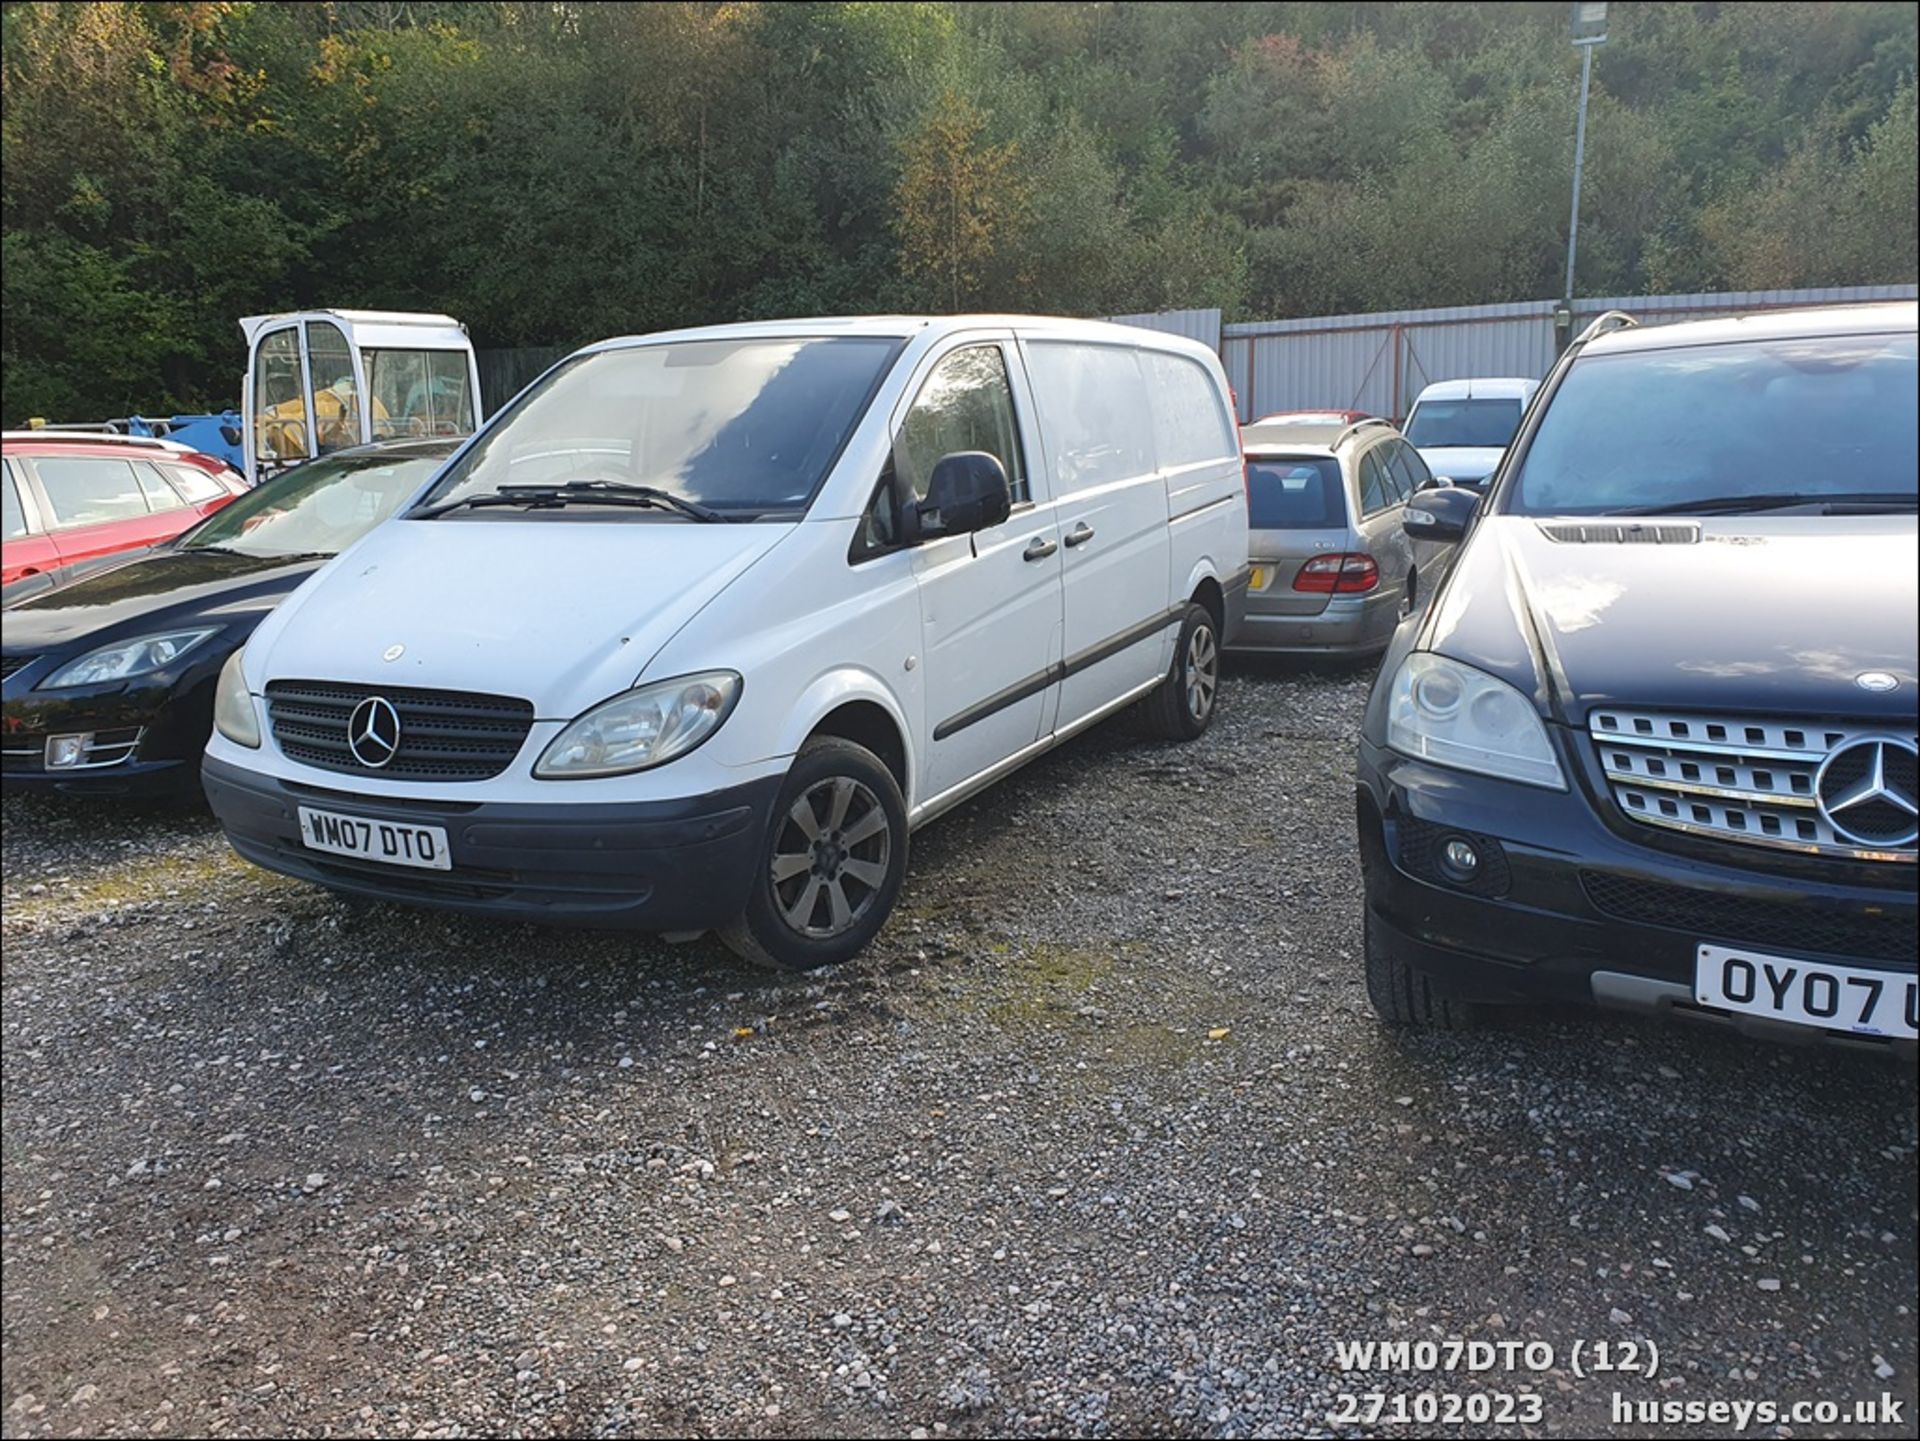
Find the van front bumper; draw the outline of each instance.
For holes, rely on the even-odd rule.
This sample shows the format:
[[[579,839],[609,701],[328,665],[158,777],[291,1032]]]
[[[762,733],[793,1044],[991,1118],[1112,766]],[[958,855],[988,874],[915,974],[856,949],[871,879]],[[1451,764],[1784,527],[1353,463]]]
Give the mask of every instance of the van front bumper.
[[[238,855],[267,869],[357,896],[521,921],[654,931],[699,931],[725,923],[744,910],[780,779],[777,775],[705,795],[645,802],[601,803],[562,799],[543,803],[410,801],[288,782],[208,756],[201,771],[208,800]],[[437,871],[352,859],[309,849],[301,841],[297,809],[302,804],[371,820],[444,827],[452,868]]]

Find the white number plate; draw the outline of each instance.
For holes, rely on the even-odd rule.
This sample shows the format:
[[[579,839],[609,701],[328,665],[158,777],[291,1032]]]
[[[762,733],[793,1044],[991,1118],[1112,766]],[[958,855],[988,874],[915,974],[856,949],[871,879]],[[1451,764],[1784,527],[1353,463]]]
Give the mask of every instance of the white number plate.
[[[452,869],[445,828],[362,818],[301,806],[298,811],[303,843],[307,848],[340,855],[419,868],[446,870]]]
[[[1879,1036],[1916,1038],[1916,980],[1913,975],[1787,958],[1703,944],[1697,949],[1695,998],[1700,1004],[1808,1026]]]

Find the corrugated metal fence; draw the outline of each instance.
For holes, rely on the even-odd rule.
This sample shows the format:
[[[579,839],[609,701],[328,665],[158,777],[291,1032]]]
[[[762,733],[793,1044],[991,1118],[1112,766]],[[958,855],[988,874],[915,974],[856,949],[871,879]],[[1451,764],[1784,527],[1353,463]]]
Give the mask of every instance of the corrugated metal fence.
[[[1220,350],[1222,335],[1222,315],[1219,309],[1195,309],[1108,317],[1113,322],[1179,335],[1198,341],[1216,352]]]
[[[1470,376],[1543,378],[1556,355],[1553,317],[1558,301],[1545,300],[1456,308],[1417,310],[1220,325],[1218,311],[1176,311],[1157,316],[1119,316],[1115,320],[1205,340],[1210,316],[1223,366],[1239,398],[1242,421],[1287,409],[1357,409],[1400,420],[1423,387],[1437,381]],[[1574,306],[1574,334],[1604,310],[1628,310],[1648,324],[1783,307],[1916,299],[1920,287],[1905,285],[1576,299]]]
[[[1217,351],[1239,399],[1242,421],[1286,409],[1356,409],[1400,420],[1424,385],[1468,376],[1543,378],[1556,355],[1553,318],[1558,301],[1543,300],[1479,306],[1305,318],[1224,325],[1218,308],[1109,317],[1116,322],[1186,336]],[[1574,333],[1603,311],[1622,308],[1648,324],[1782,307],[1917,299],[1920,287],[1903,285],[1576,299]],[[490,415],[571,349],[562,346],[478,351],[483,400]]]

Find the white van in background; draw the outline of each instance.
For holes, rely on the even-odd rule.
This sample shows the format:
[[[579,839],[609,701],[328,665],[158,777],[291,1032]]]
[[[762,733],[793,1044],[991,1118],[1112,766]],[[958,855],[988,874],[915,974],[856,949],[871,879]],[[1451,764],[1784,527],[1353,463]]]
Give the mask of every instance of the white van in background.
[[[1517,431],[1525,409],[1540,386],[1539,380],[1523,378],[1473,378],[1442,381],[1424,387],[1409,414],[1403,432],[1435,477],[1476,489],[1483,489]]]
[[[1196,738],[1214,713],[1220,649],[1244,611],[1248,533],[1240,449],[1226,382],[1214,353],[1182,338],[1102,323],[1003,317],[839,319],[739,325],[608,341],[562,361],[460,450],[412,507],[369,534],[285,601],[223,673],[203,779],[235,850],[255,863],[345,892],[511,918],[691,933],[715,927],[742,956],[782,968],[808,968],[849,958],[877,932],[896,900],[912,830],[1079,730],[1137,701],[1161,735]]]

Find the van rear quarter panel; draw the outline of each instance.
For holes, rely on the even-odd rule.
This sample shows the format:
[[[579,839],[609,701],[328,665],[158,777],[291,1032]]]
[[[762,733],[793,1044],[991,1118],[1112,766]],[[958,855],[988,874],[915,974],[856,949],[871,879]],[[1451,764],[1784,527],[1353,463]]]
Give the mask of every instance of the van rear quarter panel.
[[[1194,595],[1207,579],[1225,588],[1248,568],[1249,526],[1243,456],[1238,453],[1238,429],[1226,378],[1216,356],[1195,346],[1200,354],[1192,355],[1206,370],[1228,422],[1236,454],[1167,470],[1171,534],[1170,583],[1175,603]],[[1175,638],[1170,632],[1166,643],[1171,647]]]

